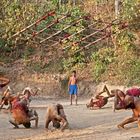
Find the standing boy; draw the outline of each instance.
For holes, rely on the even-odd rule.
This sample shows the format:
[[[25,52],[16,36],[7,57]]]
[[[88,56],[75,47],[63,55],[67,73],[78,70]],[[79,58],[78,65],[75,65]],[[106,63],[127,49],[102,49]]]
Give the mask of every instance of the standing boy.
[[[77,82],[76,71],[73,71],[72,74],[73,75],[69,78],[68,87],[69,92],[70,96],[70,105],[72,105],[72,95],[75,95],[75,101],[77,106],[77,90],[78,90],[77,86]]]

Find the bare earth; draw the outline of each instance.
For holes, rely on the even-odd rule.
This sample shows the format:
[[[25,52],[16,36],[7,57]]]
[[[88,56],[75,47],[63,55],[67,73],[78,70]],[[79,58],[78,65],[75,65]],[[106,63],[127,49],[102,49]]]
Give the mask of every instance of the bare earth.
[[[59,100],[55,101],[54,99],[42,99],[38,100],[33,100],[31,104],[32,107],[35,107],[39,115],[39,128],[35,129],[34,126],[34,121],[31,126],[34,127],[30,129],[26,129],[21,126],[20,129],[14,129],[12,128],[13,126],[9,124],[8,120],[10,116],[9,115],[11,114],[5,113],[2,110],[0,113],[0,140],[57,140],[110,140],[140,140],[140,131],[138,128],[136,123],[131,124],[127,126],[126,125],[127,130],[120,130],[117,128],[117,124],[122,121],[125,117],[131,116],[131,110],[127,110],[116,111],[115,114],[112,110],[112,101],[109,102],[103,109],[97,110],[88,110],[85,105],[86,104],[88,100],[81,100],[80,99],[78,107],[74,105],[70,106],[68,101],[64,100]],[[60,103],[64,105],[65,110],[69,123],[70,128],[64,131],[65,132],[60,132],[60,130],[54,130],[48,132],[44,129],[45,121],[46,107],[48,103],[56,103],[54,102]]]

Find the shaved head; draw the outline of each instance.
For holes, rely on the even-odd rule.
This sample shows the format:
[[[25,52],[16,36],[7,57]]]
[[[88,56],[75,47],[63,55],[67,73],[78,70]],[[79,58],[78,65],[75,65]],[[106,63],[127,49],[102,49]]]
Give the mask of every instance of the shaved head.
[[[53,123],[53,127],[55,127],[57,129],[61,128],[60,127],[60,122],[58,121],[54,121]]]

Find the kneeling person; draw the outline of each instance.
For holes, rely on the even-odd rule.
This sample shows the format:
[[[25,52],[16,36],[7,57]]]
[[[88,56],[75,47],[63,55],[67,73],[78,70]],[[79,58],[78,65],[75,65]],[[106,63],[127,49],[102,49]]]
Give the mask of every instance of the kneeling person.
[[[52,104],[48,106],[47,109],[46,122],[45,127],[47,130],[50,122],[54,123],[53,124],[53,127],[57,128],[57,129],[61,127],[62,132],[68,125],[68,122],[66,116],[64,112],[63,106],[60,104],[58,104],[54,105],[56,104]]]
[[[28,105],[24,103],[26,102],[20,101],[20,100],[18,96],[8,96],[4,98],[3,103],[5,103],[5,101],[9,101],[7,102],[11,104],[10,113],[11,111],[11,119],[9,121],[11,124],[15,126],[15,128],[19,128],[18,125],[22,124],[25,126],[23,127],[30,128],[31,124],[30,121],[34,120],[35,122],[35,127],[38,127],[38,115],[36,111],[34,110],[29,110],[28,106],[26,106]]]
[[[136,121],[137,121],[139,129],[140,127],[140,98],[136,98],[131,96],[128,96],[124,99],[126,100],[125,104],[126,102],[126,109],[132,109],[132,114],[133,112],[132,116],[126,119],[118,125],[118,128],[123,128],[124,130],[124,126],[127,124],[132,123]]]

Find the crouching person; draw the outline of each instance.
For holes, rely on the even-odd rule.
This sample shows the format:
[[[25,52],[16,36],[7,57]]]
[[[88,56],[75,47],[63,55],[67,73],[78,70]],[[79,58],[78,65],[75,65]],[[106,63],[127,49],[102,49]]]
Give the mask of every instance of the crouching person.
[[[53,124],[53,128],[54,126],[57,130],[58,129],[60,128],[62,132],[68,125],[68,122],[66,116],[64,112],[63,106],[60,104],[55,104],[57,105],[53,104],[50,104],[52,105],[48,105],[47,109],[46,122],[45,127],[47,130],[51,121]]]
[[[9,121],[14,127],[15,128],[19,128],[19,124],[20,126],[21,124],[26,128],[31,128],[31,122],[29,122],[34,120],[35,122],[35,126],[37,129],[38,125],[38,115],[36,111],[34,110],[29,110],[27,114],[27,117],[24,116],[26,115],[22,115],[22,116],[21,118],[21,113],[19,113],[19,117],[17,116],[13,117],[13,115]]]
[[[10,110],[11,114],[11,119],[9,121],[11,124],[15,126],[15,128],[19,128],[18,126],[22,124],[25,128],[30,128],[31,126],[30,120],[31,121],[33,121],[34,119],[35,123],[35,127],[38,127],[38,115],[36,111],[34,110],[29,109],[27,105],[28,104],[26,104],[17,97],[19,96],[8,96],[4,98],[3,102],[8,101],[9,104],[10,102],[11,106]]]
[[[124,101],[125,103],[125,109],[131,109],[132,111],[132,115],[133,116],[129,117],[123,121],[118,125],[118,128],[123,129],[125,129],[124,125],[125,126],[127,124],[134,123],[132,122],[137,122],[139,129],[140,127],[140,98],[135,97],[131,96],[126,96]]]
[[[38,125],[38,115],[36,111],[32,109],[27,108],[29,107],[22,101],[18,100],[13,103],[12,101],[12,110],[11,108],[12,115],[12,119],[8,121],[16,127],[14,128],[19,128],[18,125],[22,124],[25,128],[29,128],[31,127],[31,123],[29,122],[34,121],[35,121],[35,126],[37,129]]]

